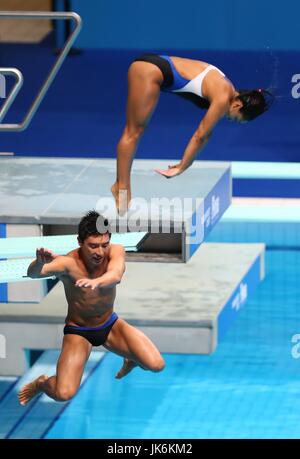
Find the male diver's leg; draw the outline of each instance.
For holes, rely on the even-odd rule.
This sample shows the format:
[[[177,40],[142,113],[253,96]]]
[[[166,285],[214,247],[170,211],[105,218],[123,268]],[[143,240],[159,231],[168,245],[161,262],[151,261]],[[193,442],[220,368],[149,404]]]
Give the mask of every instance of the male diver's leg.
[[[61,353],[57,363],[57,370],[56,375],[48,378],[45,374],[41,376],[32,382],[24,386],[20,391],[18,395],[20,403],[23,405],[27,404],[31,399],[40,393],[43,392],[56,401],[67,401],[75,395],[80,385],[81,380],[85,364],[89,357],[92,346],[86,339],[81,336],[73,334],[66,334],[63,339],[63,344]]]
[[[124,376],[136,366],[139,366],[145,370],[149,370],[155,372],[161,371],[164,367],[164,360],[156,346],[153,343],[145,334],[136,328],[130,325],[124,320],[119,318],[115,323],[112,328],[104,345],[104,347],[120,356],[124,357],[124,362],[123,366],[116,376],[118,379]]]

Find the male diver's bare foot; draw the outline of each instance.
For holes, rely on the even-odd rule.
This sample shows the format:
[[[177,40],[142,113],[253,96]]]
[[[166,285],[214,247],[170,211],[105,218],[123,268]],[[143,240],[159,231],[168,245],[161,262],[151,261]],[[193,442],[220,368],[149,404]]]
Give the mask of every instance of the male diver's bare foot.
[[[22,387],[18,394],[19,402],[22,405],[26,405],[33,398],[41,392],[41,386],[48,378],[48,376],[44,375],[42,375],[36,379],[32,382]]]
[[[130,189],[124,188],[125,189],[119,188],[117,181],[111,186],[111,191],[114,197],[116,204],[117,209],[119,214],[122,216],[126,213],[129,207],[131,199],[131,194]]]
[[[122,367],[116,375],[115,377],[116,379],[120,379],[127,375],[133,368],[137,366],[137,364],[131,360],[124,358],[124,362]]]

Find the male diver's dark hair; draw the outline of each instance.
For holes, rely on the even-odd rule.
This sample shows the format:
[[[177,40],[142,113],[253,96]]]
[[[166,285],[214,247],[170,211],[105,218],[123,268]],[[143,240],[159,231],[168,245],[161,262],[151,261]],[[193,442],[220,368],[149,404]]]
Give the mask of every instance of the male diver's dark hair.
[[[92,235],[102,235],[108,233],[110,238],[111,236],[110,226],[107,219],[94,210],[92,210],[87,212],[81,220],[78,227],[78,237],[80,242],[84,242],[85,239]]]
[[[251,90],[245,89],[238,90],[238,96],[236,97],[242,101],[243,105],[239,110],[242,116],[245,121],[250,121],[254,119],[268,110],[272,104],[275,98],[272,93],[264,89],[253,89]]]

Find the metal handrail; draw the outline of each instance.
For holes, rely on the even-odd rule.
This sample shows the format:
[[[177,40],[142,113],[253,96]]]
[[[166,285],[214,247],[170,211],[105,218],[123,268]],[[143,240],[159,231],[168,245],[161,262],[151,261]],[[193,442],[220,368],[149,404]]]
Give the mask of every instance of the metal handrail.
[[[16,82],[14,86],[13,86],[2,107],[0,111],[0,123],[5,116],[20,90],[23,84],[23,76],[22,74],[18,69],[14,68],[0,68],[0,74],[4,75],[5,76],[13,76],[16,78]]]
[[[19,132],[25,130],[29,125],[34,115],[38,109],[49,88],[78,35],[81,29],[82,23],[81,17],[76,12],[30,12],[18,11],[14,12],[10,11],[0,11],[0,18],[9,19],[7,18],[22,19],[45,19],[72,20],[75,22],[75,26],[73,30],[61,51],[56,61],[52,67],[40,90],[36,96],[22,122],[18,124],[2,124],[1,120],[7,112],[13,101],[10,93],[10,100],[4,104],[5,112],[3,116],[2,115],[3,107],[1,111],[0,124],[0,131],[10,131]],[[12,90],[16,90],[15,86]],[[15,99],[16,94],[14,94]]]

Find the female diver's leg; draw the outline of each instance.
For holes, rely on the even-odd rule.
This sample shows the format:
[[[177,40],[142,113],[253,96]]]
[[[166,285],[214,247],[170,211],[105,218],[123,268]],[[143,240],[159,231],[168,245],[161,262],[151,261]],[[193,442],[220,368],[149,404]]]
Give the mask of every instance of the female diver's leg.
[[[133,159],[139,142],[149,121],[159,99],[160,89],[163,79],[160,69],[153,64],[146,62],[138,61],[131,64],[128,74],[128,95],[126,117],[126,125],[117,148],[117,176],[116,181],[112,187],[111,190],[116,200],[116,204],[119,212],[121,214],[126,212],[131,199],[131,189],[130,176]]]

